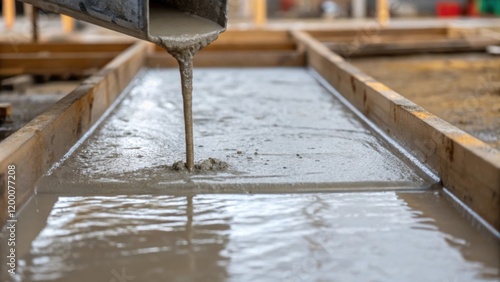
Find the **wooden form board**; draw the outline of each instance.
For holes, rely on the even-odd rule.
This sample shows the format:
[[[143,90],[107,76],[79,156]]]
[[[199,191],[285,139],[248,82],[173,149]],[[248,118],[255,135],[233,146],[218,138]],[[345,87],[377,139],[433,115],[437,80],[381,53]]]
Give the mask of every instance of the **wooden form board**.
[[[356,43],[339,43],[325,42],[323,43],[334,52],[342,56],[347,57],[376,56],[379,55],[398,55],[424,53],[444,53],[451,52],[455,53],[460,52],[483,52],[491,45],[499,44],[500,40],[495,40],[482,37],[478,37],[474,39],[452,39],[448,38],[442,39],[406,41],[388,42],[368,42],[360,44]]]
[[[40,44],[24,43],[18,44],[4,43],[0,43],[0,76],[10,76],[23,74],[46,75],[58,74],[57,75],[79,74],[90,69],[100,69],[130,46],[132,44],[89,44],[67,43],[44,43]]]
[[[305,57],[303,52],[293,51],[250,51],[218,52],[202,51],[194,57],[194,66],[197,67],[282,67],[305,66]],[[175,59],[173,58],[164,51],[160,52],[155,52],[149,55],[146,62],[146,66],[151,67],[177,67],[178,65]]]
[[[17,204],[18,210],[31,196],[37,180],[57,161],[62,158],[77,141],[90,129],[109,107],[118,96],[125,89],[132,79],[143,66],[145,57],[148,47],[146,43],[137,42],[91,77],[83,82],[80,86],[57,103],[50,109],[37,117],[25,126],[4,140],[0,144],[0,205],[0,220],[1,224],[5,223],[7,216],[7,195],[8,189],[6,172],[9,165],[15,165],[17,177],[15,183]]]
[[[386,86],[363,73],[309,34],[301,31],[294,31],[293,36],[306,51],[309,66],[313,68],[324,78],[355,107],[380,128],[436,173],[440,178],[444,186],[497,230],[500,230],[500,151],[494,149],[483,142],[431,114]]]
[[[476,36],[483,36],[490,33],[495,32],[495,28],[481,27],[462,27],[446,24],[442,24],[427,26],[419,26],[407,25],[384,27],[376,22],[368,22],[363,25],[349,28],[335,28],[301,29],[300,31],[306,32],[321,42],[327,42],[331,41],[340,42],[348,42],[357,39],[361,36],[370,37],[374,36],[377,40],[391,42],[425,40],[452,38],[473,38]]]
[[[255,30],[229,30],[221,34],[215,42],[204,49],[207,51],[238,51],[245,50],[250,51],[283,50],[295,50],[296,45],[290,36],[289,31],[278,31],[253,29]]]
[[[201,51],[194,58],[194,65],[197,67],[269,67],[292,66],[305,66],[305,58],[304,53],[297,49],[295,44],[288,31],[275,31],[257,30],[239,31],[228,31],[220,35],[219,39]],[[146,65],[150,67],[177,67],[177,62],[161,48],[156,46],[151,46],[152,53],[147,57]]]
[[[374,24],[359,30],[344,30],[330,31],[324,30],[307,32],[313,37],[327,46],[336,53],[345,57],[373,56],[378,55],[396,55],[422,53],[437,52],[462,52],[485,51],[487,47],[491,45],[500,44],[500,39],[496,38],[489,33],[483,32],[479,29],[462,29],[441,27],[429,28],[396,28],[386,29]]]
[[[61,53],[77,53],[100,52],[122,52],[132,45],[132,43],[87,43],[65,42],[56,43],[58,42],[32,43],[22,43],[16,44],[5,42],[0,42],[0,54],[13,53],[50,53],[54,52]]]

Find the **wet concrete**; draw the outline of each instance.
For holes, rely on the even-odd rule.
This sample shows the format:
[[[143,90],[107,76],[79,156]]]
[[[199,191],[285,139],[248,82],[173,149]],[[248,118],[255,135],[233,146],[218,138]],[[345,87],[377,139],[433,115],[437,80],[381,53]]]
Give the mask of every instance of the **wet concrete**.
[[[19,217],[18,241],[19,273],[17,281],[112,281],[124,276],[133,277],[130,281],[423,281],[498,281],[500,265],[500,241],[473,226],[458,213],[446,199],[437,192],[377,192],[373,193],[335,193],[267,195],[213,195],[179,196],[137,195],[95,196],[59,196],[39,194],[28,204]]]
[[[126,277],[132,281],[366,281],[498,281],[500,265],[500,242],[456,209],[439,191],[424,189],[433,182],[413,165],[405,161],[326,91],[303,69],[212,69],[196,70],[194,84],[198,94],[194,104],[195,146],[199,159],[218,158],[230,164],[226,171],[190,172],[172,170],[171,164],[183,156],[183,114],[178,86],[179,78],[177,70],[149,69],[140,74],[122,102],[96,130],[84,140],[39,182],[36,194],[19,214],[17,236],[18,275],[12,279],[6,276],[4,256],[0,256],[1,279],[20,281],[117,281]],[[339,190],[399,190],[386,192],[312,193]],[[0,244],[0,253],[6,253],[5,244]],[[7,234],[4,229],[2,243]]]
[[[371,190],[418,189],[428,187],[433,182],[416,167],[400,158],[390,147],[374,135],[363,123],[336,100],[303,69],[197,69],[194,82],[197,96],[194,102],[195,148],[199,159],[216,158],[229,164],[227,170],[220,172],[186,173],[172,170],[170,166],[183,157],[183,116],[178,73],[172,69],[148,69],[138,76],[128,96],[104,123],[69,156],[39,182],[38,192],[91,194],[126,193],[182,193],[189,189],[196,192],[290,192],[320,190]]]

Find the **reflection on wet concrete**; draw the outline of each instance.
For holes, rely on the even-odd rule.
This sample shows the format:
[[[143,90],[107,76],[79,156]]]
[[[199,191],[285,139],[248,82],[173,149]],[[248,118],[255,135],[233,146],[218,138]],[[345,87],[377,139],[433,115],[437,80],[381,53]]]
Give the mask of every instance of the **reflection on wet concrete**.
[[[202,281],[206,278],[212,281],[220,281],[226,277],[224,266],[228,258],[218,255],[228,240],[228,217],[223,212],[226,206],[225,201],[198,201],[193,210],[193,197],[147,196],[118,196],[114,197],[59,197],[47,219],[47,224],[31,243],[31,248],[20,263],[20,276],[22,281],[109,281],[113,276],[112,270],[126,269],[126,273],[136,277],[135,281]],[[172,276],[175,280],[161,279]]]
[[[475,281],[498,281],[500,241],[471,226],[438,193],[428,192],[412,193],[374,192],[370,193],[337,193],[266,195],[199,195],[186,197],[149,195],[126,196],[58,197],[41,230],[31,230],[35,235],[33,242],[21,242],[29,247],[29,251],[21,256],[20,277],[24,281],[111,281],[118,272],[134,277],[133,281],[367,281]],[[28,208],[20,215],[19,222],[27,222],[36,217],[36,208]],[[38,195],[40,199],[52,196]]]
[[[478,236],[478,229],[484,229],[472,216],[458,206],[449,198],[442,193],[435,192],[435,194],[429,193],[410,193],[412,194],[399,193],[398,197],[406,202],[408,206],[415,211],[414,216],[422,222],[427,224],[420,228],[436,230],[442,233],[442,238],[447,242],[449,246],[453,247],[460,251],[464,260],[469,261],[482,261],[485,267],[487,266],[480,276],[484,278],[488,278],[500,280],[500,239],[493,236]],[[460,228],[465,224],[471,225],[473,228]],[[460,229],[459,233],[455,232]]]
[[[165,166],[183,158],[183,126],[177,70],[147,70],[135,81],[130,94],[96,131],[38,183],[37,193],[19,215],[18,245],[19,275],[11,280],[24,281],[358,281],[499,281],[500,241],[467,221],[438,192],[422,190],[433,182],[416,167],[400,158],[353,115],[334,99],[303,69],[259,69],[249,70],[220,69],[216,70],[199,70],[195,77],[195,138],[198,158],[216,157],[227,161],[231,167],[228,171],[193,174],[168,171]],[[3,255],[0,259],[1,279],[7,279]],[[315,193],[335,190],[370,191],[354,193]],[[275,194],[251,194],[260,192]]]
[[[429,185],[432,181],[417,168],[401,159],[348,110],[335,99],[303,68],[278,69],[197,69],[195,74],[193,103],[195,144],[197,161],[211,157],[226,161],[231,166],[226,172],[194,174],[172,172],[167,166],[184,159],[184,134],[179,75],[175,69],[147,69],[136,79],[130,93],[98,130],[91,136],[66,160],[39,183],[39,191],[60,193],[105,194],[117,189],[123,193],[147,193],[158,190],[188,189],[239,192],[255,192],[264,185],[265,189],[290,191],[290,183],[298,188],[375,189],[420,189]]]

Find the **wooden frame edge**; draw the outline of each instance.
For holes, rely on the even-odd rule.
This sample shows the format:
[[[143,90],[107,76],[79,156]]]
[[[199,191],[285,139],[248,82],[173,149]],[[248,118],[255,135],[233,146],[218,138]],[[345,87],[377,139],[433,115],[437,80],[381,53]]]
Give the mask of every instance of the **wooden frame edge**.
[[[15,186],[16,204],[16,212],[20,209],[33,194],[35,185],[38,179],[49,170],[52,165],[63,157],[74,144],[92,127],[130,82],[143,66],[147,53],[147,43],[138,41],[115,58],[96,74],[84,81],[81,85],[58,102],[48,110],[37,117],[25,126],[1,142],[0,143],[0,226],[7,221],[7,198],[8,194],[7,169],[8,165],[16,165],[16,177]]]
[[[197,67],[277,67],[303,67],[306,65],[305,60],[305,54],[297,51],[265,51],[267,52],[249,51],[219,52],[208,51],[206,52],[201,52],[194,57],[194,66]],[[177,67],[178,65],[175,59],[165,52],[161,53],[153,52],[146,59],[146,66],[154,68],[161,67]]]

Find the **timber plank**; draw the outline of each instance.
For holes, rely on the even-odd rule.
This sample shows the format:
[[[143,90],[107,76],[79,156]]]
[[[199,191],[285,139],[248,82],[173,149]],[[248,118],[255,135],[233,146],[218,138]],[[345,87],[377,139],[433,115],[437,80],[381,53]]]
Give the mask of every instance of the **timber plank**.
[[[85,43],[69,42],[53,43],[49,42],[43,43],[17,43],[0,42],[0,54],[7,53],[30,53],[51,52],[66,53],[109,52],[113,52],[117,53],[121,52],[125,50],[133,44],[131,43]]]
[[[63,74],[79,72],[89,69],[96,68],[101,68],[117,56],[120,53],[112,52],[102,52],[100,53],[6,53],[0,54],[0,75],[40,74]]]
[[[271,52],[255,51],[251,52],[236,51],[232,52],[201,52],[194,57],[194,65],[197,67],[263,67],[286,66],[305,66],[305,57],[303,53],[295,51],[281,51]],[[177,62],[165,52],[156,52],[149,55],[145,64],[150,67],[178,67]]]

